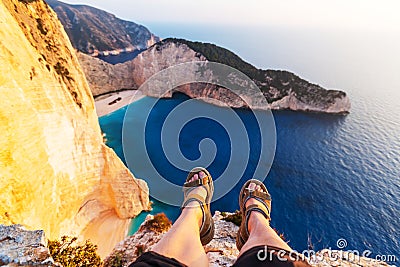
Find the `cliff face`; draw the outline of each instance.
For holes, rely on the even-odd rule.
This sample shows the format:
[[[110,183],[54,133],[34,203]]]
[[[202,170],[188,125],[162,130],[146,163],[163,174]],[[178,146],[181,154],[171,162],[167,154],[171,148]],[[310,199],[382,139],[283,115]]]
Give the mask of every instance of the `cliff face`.
[[[58,238],[63,234],[78,235],[99,245],[99,252],[104,256],[126,233],[129,219],[148,207],[148,188],[144,181],[135,179],[112,150],[103,144],[102,137],[94,107],[94,101],[73,49],[55,13],[41,0],[5,0],[0,2],[0,91],[2,98],[0,105],[0,130],[3,136],[0,140],[0,223],[6,224],[21,223],[29,229],[44,229],[50,239]]]
[[[171,97],[174,92],[181,92],[192,98],[200,98],[211,103],[221,105],[221,103],[236,108],[248,107],[278,110],[283,109],[329,113],[348,113],[350,109],[350,101],[346,93],[336,90],[327,90],[318,85],[310,83],[287,71],[259,70],[245,62],[228,50],[210,44],[194,43],[183,40],[168,39],[154,45],[130,61],[121,64],[113,65],[88,57],[79,57],[83,67],[95,94],[108,92],[126,88],[138,88],[149,78],[158,72],[175,65],[188,62],[208,61],[219,62],[235,68],[250,77],[260,89],[268,104],[261,107],[257,105],[260,101],[249,95],[250,90],[241,92],[241,96],[247,96],[251,101],[244,101],[229,90],[216,86],[200,84],[190,84],[177,88],[165,95],[154,90],[143,90],[144,94],[155,97]],[[195,78],[196,73],[192,73],[190,69],[184,69],[179,75]]]
[[[185,45],[179,43],[169,42],[167,43],[160,43],[153,46],[148,49],[140,54],[134,59],[130,62],[133,66],[133,78],[138,86],[142,85],[145,81],[153,75],[160,71],[172,66],[182,63],[190,62],[195,61],[205,61],[207,60],[204,56]],[[189,72],[182,75],[188,75],[192,76],[192,73]]]
[[[80,63],[84,71],[91,90],[94,96],[97,96],[106,93],[111,92],[122,89],[136,89],[137,87],[133,79],[132,75],[133,71],[132,68],[132,64],[126,63],[122,63],[114,65],[108,63],[104,61],[94,57],[78,52],[77,55]]]
[[[321,101],[312,99],[308,101],[304,101],[300,100],[297,94],[293,90],[289,90],[288,94],[280,99],[275,101],[270,104],[271,109],[275,110],[286,109],[297,111],[301,111],[320,112],[337,114],[345,114],[349,112],[351,106],[349,98],[346,96],[342,96],[334,98],[331,102],[327,102],[322,99]]]
[[[328,113],[347,113],[350,109],[350,101],[346,93],[336,90],[327,90],[318,85],[312,84],[287,71],[263,70],[259,70],[242,60],[230,51],[211,44],[195,43],[186,40],[166,39],[156,44],[140,54],[136,58],[132,60],[133,68],[133,78],[139,87],[143,82],[156,73],[166,68],[183,62],[202,61],[210,61],[217,62],[228,65],[242,72],[251,78],[260,89],[269,104],[263,108],[280,109],[288,109],[298,111],[308,111]],[[247,107],[247,105],[236,96],[223,88],[215,86],[208,87],[195,85],[183,86],[175,90],[186,94],[192,98],[197,98],[208,97],[220,100],[233,107]],[[152,96],[161,97],[151,92]],[[242,93],[246,96],[246,91]]]
[[[121,20],[114,15],[109,13],[89,6],[81,5],[71,5],[55,0],[45,0],[54,9],[63,25],[74,47],[80,51],[91,54],[97,51],[101,53],[105,51],[115,53],[126,51],[142,50],[150,46],[159,41],[158,37],[154,35],[145,27],[132,22]]]
[[[268,70],[261,70],[244,61],[240,57],[228,50],[209,43],[193,42],[181,39],[167,39],[162,41],[143,26],[130,22],[121,20],[109,13],[92,7],[79,5],[70,5],[54,0],[46,0],[57,13],[75,48],[87,54],[97,55],[99,51],[106,52],[102,54],[117,54],[123,51],[146,50],[130,61],[120,64],[113,65],[79,54],[79,59],[87,76],[94,95],[102,94],[123,89],[133,89],[138,87],[147,79],[159,71],[180,63],[195,61],[205,61],[216,62],[230,66],[242,72],[252,79],[261,90],[269,105],[263,107],[267,109],[283,109],[329,113],[348,113],[350,109],[350,101],[346,93],[338,90],[327,90],[318,85],[307,82],[294,74],[286,71]],[[245,103],[226,90],[217,87],[185,86],[176,90],[184,93],[193,98],[211,98],[210,102],[225,101],[226,105],[234,107],[246,107]],[[146,92],[151,95],[156,97],[160,96]]]
[[[0,224],[0,266],[52,266],[56,266],[48,248],[47,247],[48,243],[45,234],[43,230],[27,231],[22,226],[18,225],[5,226]]]

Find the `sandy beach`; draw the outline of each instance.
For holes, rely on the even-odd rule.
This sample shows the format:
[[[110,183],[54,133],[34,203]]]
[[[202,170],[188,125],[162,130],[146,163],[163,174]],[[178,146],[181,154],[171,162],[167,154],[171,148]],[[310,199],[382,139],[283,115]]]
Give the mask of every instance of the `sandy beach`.
[[[123,107],[144,97],[141,91],[137,90],[126,90],[128,91],[114,92],[100,96],[95,98],[95,104],[97,116],[100,117],[106,115]]]

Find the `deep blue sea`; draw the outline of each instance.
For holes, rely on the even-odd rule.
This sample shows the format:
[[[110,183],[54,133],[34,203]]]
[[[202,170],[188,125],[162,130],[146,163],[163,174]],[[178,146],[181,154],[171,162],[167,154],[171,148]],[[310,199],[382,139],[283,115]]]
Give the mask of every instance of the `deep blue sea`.
[[[347,239],[347,249],[369,250],[376,254],[400,256],[400,130],[399,79],[394,67],[400,65],[398,61],[385,63],[382,58],[390,60],[387,51],[380,50],[380,55],[362,54],[355,45],[344,52],[339,49],[330,54],[339,62],[333,67],[326,66],[325,71],[318,63],[312,69],[313,60],[329,57],[324,50],[318,52],[311,47],[302,51],[301,58],[309,57],[310,62],[290,64],[290,69],[301,76],[330,88],[340,88],[349,94],[352,104],[351,114],[344,116],[338,116],[285,111],[273,112],[276,126],[277,147],[273,164],[265,182],[272,196],[272,225],[285,236],[293,248],[300,251],[307,248],[310,240],[316,249],[327,248],[337,249],[337,239]],[[207,119],[194,122],[195,127],[186,127],[180,133],[179,142],[183,155],[192,160],[199,156],[199,144],[203,137],[214,141],[218,150],[214,164],[209,167],[211,174],[217,178],[225,166],[229,144],[224,133],[214,134],[222,130]],[[159,138],[163,120],[173,108],[188,100],[185,96],[177,95],[172,99],[160,100],[147,124],[146,139],[150,140],[147,147],[161,171],[166,172],[176,184],[182,184],[186,175],[180,171],[174,171],[165,158],[159,157],[161,149],[157,144]],[[122,126],[126,107],[99,119],[102,130],[106,133],[108,143],[123,160],[122,141]],[[251,160],[250,166],[234,189],[223,198],[213,203],[213,210],[233,211],[238,209],[237,194],[241,186],[252,174]],[[129,105],[130,115],[137,114],[131,120],[139,125],[144,123],[141,111],[151,106],[154,100],[147,97]],[[251,146],[256,147],[258,143],[257,133],[252,134],[252,112],[244,110],[235,110],[247,127]],[[180,210],[155,201],[153,213],[164,212],[173,220],[178,216]],[[149,173],[139,167],[130,169],[136,176],[145,179]],[[135,231],[147,214],[143,213],[132,222],[131,233]],[[283,48],[276,44],[270,45],[282,55],[280,64],[284,66]],[[197,105],[206,109],[215,108],[198,100]],[[322,43],[330,43],[327,36],[319,46],[324,47]],[[400,54],[397,49],[393,55],[396,59]],[[364,62],[353,62],[358,58]],[[384,49],[386,42],[379,47]],[[279,62],[276,57],[273,62]]]

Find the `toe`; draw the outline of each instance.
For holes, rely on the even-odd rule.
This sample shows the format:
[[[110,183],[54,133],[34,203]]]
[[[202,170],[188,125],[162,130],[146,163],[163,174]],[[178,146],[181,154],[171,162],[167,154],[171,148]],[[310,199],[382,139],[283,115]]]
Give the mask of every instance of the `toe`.
[[[248,186],[247,188],[251,191],[265,192],[265,191],[262,186],[259,185],[255,183],[251,182]],[[245,207],[247,207],[252,204],[256,204],[260,202],[255,198],[252,198],[246,201],[248,202],[245,203]]]
[[[204,195],[205,198],[207,194],[206,188],[200,186],[198,187],[197,187],[190,192],[192,192],[200,195]],[[204,172],[200,172],[195,174],[189,179],[189,182],[192,182],[202,178],[206,176],[206,174]]]
[[[254,183],[250,183],[248,187],[248,189],[254,191],[256,188],[256,184]]]
[[[198,174],[194,174],[190,180],[190,181],[194,181],[199,179]]]
[[[200,179],[206,177],[206,174],[202,171],[199,173]]]

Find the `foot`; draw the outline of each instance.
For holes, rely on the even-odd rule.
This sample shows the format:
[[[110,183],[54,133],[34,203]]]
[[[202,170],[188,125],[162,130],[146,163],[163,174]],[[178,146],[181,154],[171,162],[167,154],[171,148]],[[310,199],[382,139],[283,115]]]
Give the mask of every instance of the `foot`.
[[[258,226],[268,226],[270,222],[270,220],[269,220],[263,216],[264,215],[259,212],[251,212],[250,215],[248,223],[248,229],[249,233]],[[266,193],[261,186],[251,182],[247,188],[252,191],[255,191],[262,192]],[[263,207],[262,203],[258,200],[255,198],[250,198],[245,204],[246,210],[250,205],[257,204],[261,207]]]
[[[236,239],[236,247],[240,250],[250,237],[251,232],[257,233],[258,228],[262,232],[269,227],[270,214],[271,206],[271,197],[267,190],[265,186],[261,181],[254,179],[250,179],[243,185],[241,191],[239,195],[239,200],[240,210],[242,217],[242,222],[239,228]]]
[[[197,201],[191,201],[193,202],[189,202],[183,210],[182,212],[188,212],[193,213],[195,214],[197,219],[198,219],[199,227],[201,226],[203,217],[202,209]],[[196,194],[201,196],[205,198],[207,197],[207,192],[205,188],[203,187],[197,187],[193,189],[192,189],[190,193],[191,194]],[[196,174],[187,182],[191,182],[205,177],[207,175],[202,171],[198,173],[200,174]]]
[[[183,211],[182,212],[187,215],[195,215],[199,226],[200,240],[202,245],[206,245],[213,239],[214,233],[214,222],[211,214],[210,205],[214,191],[213,180],[210,173],[206,169],[202,167],[197,167],[192,169],[189,173],[185,183],[183,184],[184,200],[182,206]]]

